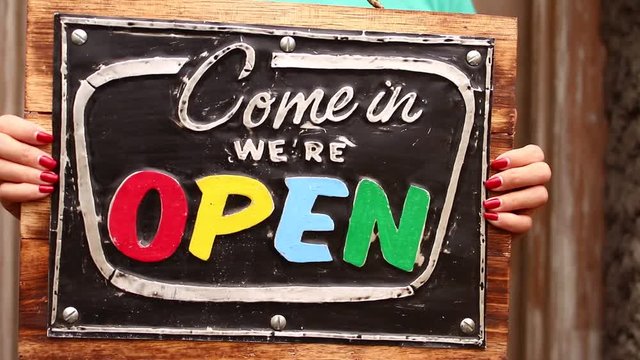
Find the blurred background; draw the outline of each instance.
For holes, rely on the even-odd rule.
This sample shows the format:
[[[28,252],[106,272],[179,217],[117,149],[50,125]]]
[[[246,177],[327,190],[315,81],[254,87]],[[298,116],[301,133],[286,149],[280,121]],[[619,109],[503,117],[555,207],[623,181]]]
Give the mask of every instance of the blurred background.
[[[24,50],[24,39],[26,28],[26,0],[0,0],[0,114],[22,114],[23,104]],[[0,360],[17,358],[17,328],[18,314],[17,310],[18,268],[18,225],[14,218],[0,206]]]
[[[545,360],[640,359],[640,66],[640,0],[511,0],[475,0],[478,13],[519,17],[518,123],[517,144],[536,143],[544,149],[554,172],[549,205],[537,214],[535,228],[526,238],[514,240],[512,266],[510,359]],[[24,0],[0,0],[0,113],[21,114],[23,92],[25,8]],[[17,355],[17,255],[19,246],[16,222],[0,208],[0,359],[14,359]]]

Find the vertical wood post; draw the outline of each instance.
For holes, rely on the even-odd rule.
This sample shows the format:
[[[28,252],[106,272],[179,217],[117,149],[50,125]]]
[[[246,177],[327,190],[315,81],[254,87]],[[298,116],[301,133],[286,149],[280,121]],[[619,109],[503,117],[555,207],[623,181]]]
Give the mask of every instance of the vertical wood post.
[[[0,2],[0,114],[20,114],[22,109],[24,56],[25,10],[25,2],[18,0],[5,0]],[[0,207],[0,290],[0,335],[0,359],[11,359],[17,357],[17,299],[18,245],[17,224],[13,216]]]
[[[536,226],[523,246],[524,313],[521,319],[523,348],[512,358],[532,360],[587,360],[600,358],[602,293],[601,268],[601,251],[604,241],[603,189],[604,185],[604,156],[607,128],[603,113],[603,50],[600,38],[600,1],[542,0],[530,2],[532,11],[531,46],[532,61],[531,72],[531,108],[528,114],[532,142],[539,144],[546,152],[554,173],[550,189],[550,203],[538,216]]]

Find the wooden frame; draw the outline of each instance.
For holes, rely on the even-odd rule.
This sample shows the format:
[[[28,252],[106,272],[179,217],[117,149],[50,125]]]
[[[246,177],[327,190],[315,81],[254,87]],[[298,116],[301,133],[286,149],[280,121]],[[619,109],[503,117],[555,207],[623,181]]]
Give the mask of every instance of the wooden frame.
[[[514,19],[479,16],[456,15],[364,9],[351,9],[339,12],[330,7],[230,0],[221,3],[196,0],[166,3],[149,0],[131,2],[119,7],[117,2],[106,3],[98,0],[78,1],[56,1],[30,0],[28,7],[28,21],[25,112],[27,118],[47,128],[51,128],[52,93],[53,15],[57,12],[109,16],[148,17],[163,19],[182,19],[353,30],[365,30],[479,36],[496,38],[496,60],[494,66],[494,85],[491,139],[491,158],[511,148],[515,125],[515,95],[516,23]],[[94,358],[149,358],[201,357],[204,353],[219,358],[232,358],[250,356],[261,358],[383,358],[387,357],[447,359],[472,358],[502,359],[506,357],[507,339],[510,239],[508,234],[491,229],[487,255],[488,276],[486,325],[487,329],[487,350],[453,350],[366,346],[294,344],[265,344],[163,341],[140,341],[72,340],[50,339],[46,337],[47,306],[48,238],[49,201],[23,205],[22,222],[20,297],[20,356],[27,358],[49,357]]]

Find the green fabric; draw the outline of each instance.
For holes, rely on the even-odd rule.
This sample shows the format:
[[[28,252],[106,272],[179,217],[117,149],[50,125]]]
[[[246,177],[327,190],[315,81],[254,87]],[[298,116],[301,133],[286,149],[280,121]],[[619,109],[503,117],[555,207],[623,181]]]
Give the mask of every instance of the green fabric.
[[[381,0],[382,5],[387,9],[433,11],[459,13],[468,13],[473,14],[475,11],[472,0]],[[312,4],[333,5],[364,7],[371,7],[367,0],[272,0],[280,2],[291,2]]]

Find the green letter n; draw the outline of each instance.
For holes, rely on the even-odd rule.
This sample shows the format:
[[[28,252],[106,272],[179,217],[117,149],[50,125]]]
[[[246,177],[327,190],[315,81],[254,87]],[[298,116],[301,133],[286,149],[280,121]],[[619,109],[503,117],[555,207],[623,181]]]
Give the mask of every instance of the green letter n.
[[[390,264],[402,270],[409,272],[413,270],[416,259],[425,228],[430,200],[430,195],[427,190],[413,185],[409,188],[400,218],[399,226],[397,227],[391,211],[387,195],[378,183],[369,179],[364,179],[359,182],[356,190],[353,208],[349,223],[343,257],[344,261],[361,268],[366,262],[374,229],[377,223],[378,235],[383,257]]]

